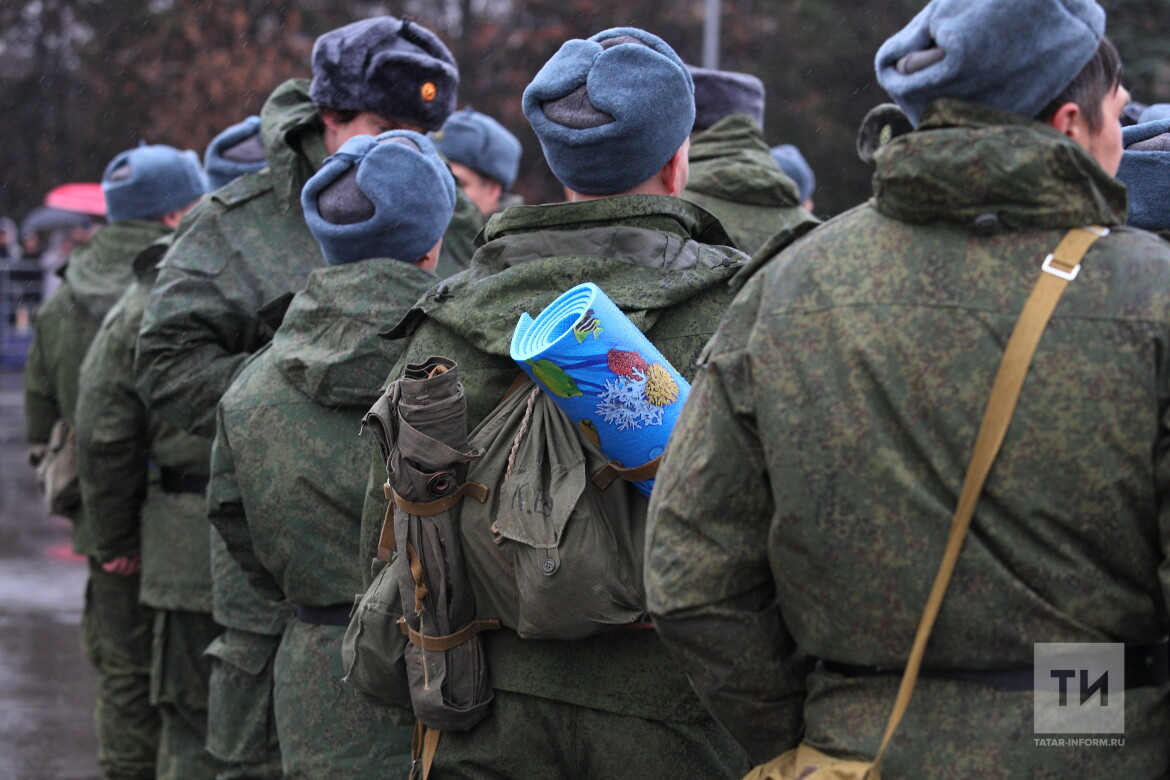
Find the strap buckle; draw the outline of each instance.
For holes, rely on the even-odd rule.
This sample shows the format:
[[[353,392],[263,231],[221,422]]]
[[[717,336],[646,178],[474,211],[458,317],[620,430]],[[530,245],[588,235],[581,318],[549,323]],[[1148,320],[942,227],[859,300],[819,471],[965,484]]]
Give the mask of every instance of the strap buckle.
[[[1073,281],[1079,274],[1081,267],[1079,263],[1070,270],[1064,270],[1053,265],[1054,255],[1049,253],[1042,264],[1041,270],[1067,281]]]

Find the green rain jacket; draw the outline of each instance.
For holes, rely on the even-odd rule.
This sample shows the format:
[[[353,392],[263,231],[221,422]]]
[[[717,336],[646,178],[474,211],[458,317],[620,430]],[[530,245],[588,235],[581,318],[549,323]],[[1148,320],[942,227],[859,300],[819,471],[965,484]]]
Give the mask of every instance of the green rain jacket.
[[[87,350],[103,319],[134,279],[132,264],[135,257],[156,239],[170,232],[170,228],[157,221],[123,220],[104,226],[90,242],[74,251],[64,272],[64,283],[38,311],[34,325],[34,338],[25,368],[24,384],[26,433],[29,444],[45,444],[54,423],[63,418],[75,422],[80,369]],[[95,552],[80,512],[74,519],[73,543],[76,552],[91,555]]]
[[[784,662],[792,648],[838,663],[902,669],[944,547],[971,450],[1003,349],[1047,256],[1071,227],[1096,224],[1113,229],[1090,250],[1043,335],[1001,452],[989,476],[925,657],[925,669],[1030,670],[1036,642],[1154,642],[1168,634],[1166,550],[1170,537],[1170,246],[1142,231],[1125,227],[1126,191],[1078,145],[1041,123],[980,106],[942,99],[928,110],[918,131],[897,139],[878,153],[873,199],[801,239],[750,278],[702,359],[703,367],[668,448],[651,503],[646,565],[649,605],[658,627],[708,705],[757,760],[769,758],[802,738],[829,754],[872,758],[893,702],[900,675],[842,676],[817,667],[800,702],[800,666]],[[1034,743],[1032,690],[1005,690],[981,683],[923,678],[882,767],[883,777],[1164,777],[1169,767],[1167,687],[1127,690],[1124,746],[1052,749]]]
[[[535,315],[565,290],[587,281],[597,284],[641,328],[685,378],[694,375],[696,357],[716,326],[732,296],[727,281],[747,258],[727,245],[726,233],[709,214],[680,199],[662,196],[626,195],[576,203],[515,207],[490,218],[469,270],[432,289],[396,330],[399,335],[412,334],[405,356],[388,379],[394,380],[407,364],[435,354],[456,360],[467,398],[469,430],[479,423],[498,402],[520,371],[509,355],[510,336],[522,311]],[[625,715],[659,721],[702,722],[706,717],[687,680],[652,630],[619,630],[572,642],[523,640],[507,629],[483,633],[493,687]],[[384,463],[375,455],[363,514],[362,561],[368,576],[386,505],[382,487],[386,478]]]
[[[689,179],[682,197],[702,207],[718,218],[739,249],[752,255],[773,235],[784,228],[804,230],[802,223],[817,224],[817,220],[800,206],[800,198],[796,185],[776,164],[758,126],[752,118],[743,114],[731,114],[692,139],[689,155]]]
[[[301,190],[326,157],[318,109],[310,100],[307,80],[289,80],[275,90],[261,110],[261,132],[269,168],[242,177],[212,194],[166,255],[144,318],[136,366],[139,390],[155,412],[188,431],[211,439],[215,432],[215,407],[247,357],[272,338],[272,330],[257,313],[261,307],[276,297],[302,289],[309,272],[324,265],[320,249],[306,225],[300,205]],[[473,204],[462,195],[458,218],[453,220],[451,248],[444,260],[444,268],[465,267],[480,220]]]
[[[361,418],[379,396],[381,380],[402,354],[403,344],[379,337],[387,322],[396,322],[436,280],[434,276],[409,264],[383,258],[322,269],[311,274],[306,289],[294,298],[272,343],[250,361],[220,403],[209,505],[210,517],[253,582],[270,597],[316,608],[350,603],[363,586],[352,559],[359,539],[368,451],[358,437]]]
[[[397,361],[404,345],[380,337],[384,323],[396,321],[436,281],[433,275],[409,264],[383,258],[321,269],[310,274],[306,288],[293,299],[271,343],[248,362],[219,404],[208,505],[209,515],[252,584],[263,594],[308,608],[346,607],[361,589],[361,574],[352,564],[358,543],[368,454],[358,437],[362,415],[377,398],[386,369]],[[288,688],[284,700],[303,702],[306,706],[277,710],[286,770],[323,765],[356,778],[408,770],[409,730],[393,724],[391,712],[362,701],[340,682],[343,672],[339,650],[344,627],[310,625],[294,620],[276,654],[278,673],[284,658]]]
[[[78,462],[83,501],[99,561],[140,553],[142,557],[141,601],[158,609],[211,613],[211,574],[204,488],[209,470],[210,443],[150,414],[135,389],[133,363],[138,331],[149,292],[157,274],[154,266],[169,241],[169,235],[141,254],[134,265],[138,277],[107,316],[82,365],[77,416]]]

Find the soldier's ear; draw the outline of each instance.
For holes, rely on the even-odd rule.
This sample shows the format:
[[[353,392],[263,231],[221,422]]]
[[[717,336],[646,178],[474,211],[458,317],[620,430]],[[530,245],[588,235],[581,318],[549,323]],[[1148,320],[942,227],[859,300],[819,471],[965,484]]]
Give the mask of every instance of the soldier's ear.
[[[658,174],[665,194],[672,196],[679,196],[686,187],[689,176],[689,138],[679,148]]]
[[[1077,141],[1077,135],[1081,132],[1081,127],[1085,122],[1084,112],[1078,104],[1070,101],[1062,104],[1045,122],[1059,132]]]

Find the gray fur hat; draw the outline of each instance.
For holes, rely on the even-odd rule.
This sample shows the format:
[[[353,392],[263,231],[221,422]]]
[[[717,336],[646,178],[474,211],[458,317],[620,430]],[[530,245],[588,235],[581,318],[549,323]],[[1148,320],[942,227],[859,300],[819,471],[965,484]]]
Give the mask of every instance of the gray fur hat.
[[[1146,106],[1138,118],[1138,123],[1142,124],[1166,119],[1170,119],[1170,104],[1164,103],[1157,103]]]
[[[143,145],[116,155],[106,167],[101,183],[107,206],[107,217],[110,222],[133,219],[144,220],[158,219],[173,211],[186,207],[208,191],[208,180],[196,153],[189,150],[181,151],[168,145]]]
[[[816,188],[816,177],[811,167],[798,148],[791,144],[783,144],[771,148],[771,155],[783,171],[796,183],[802,202],[810,199]]]
[[[521,145],[518,139],[502,125],[490,116],[468,108],[452,114],[440,130],[432,138],[439,151],[450,161],[464,165],[483,175],[500,183],[504,190],[509,190],[513,185],[518,172],[521,154]]]
[[[955,98],[996,108],[1032,118],[1067,87],[1096,53],[1105,30],[1105,12],[1095,0],[933,0],[903,29],[887,40],[876,54],[875,65],[878,81],[916,126],[928,104],[938,98]]]
[[[1170,116],[1124,128],[1123,133],[1124,151],[1116,178],[1126,185],[1129,195],[1128,224],[1148,230],[1170,230]]]
[[[387,15],[358,21],[324,34],[314,44],[311,61],[313,76],[309,94],[316,105],[337,110],[369,111],[431,130],[437,130],[455,108],[459,77],[457,64],[449,50],[435,34],[418,24]]]
[[[267,164],[260,132],[260,121],[258,116],[250,116],[222,131],[209,143],[204,156],[204,165],[210,184],[211,190],[216,190],[233,181],[240,176],[263,169]]]
[[[765,89],[763,82],[755,76],[745,73],[708,69],[688,65],[694,84],[696,113],[693,132],[702,132],[730,114],[745,114],[753,118],[762,130],[764,115]]]
[[[542,146],[547,162],[560,182],[578,192],[594,195],[609,195],[624,192],[650,179],[667,164],[686,141],[694,123],[694,87],[689,71],[673,49],[659,37],[636,28],[615,28],[598,33],[587,40],[571,39],[543,66],[523,93],[522,107]]]

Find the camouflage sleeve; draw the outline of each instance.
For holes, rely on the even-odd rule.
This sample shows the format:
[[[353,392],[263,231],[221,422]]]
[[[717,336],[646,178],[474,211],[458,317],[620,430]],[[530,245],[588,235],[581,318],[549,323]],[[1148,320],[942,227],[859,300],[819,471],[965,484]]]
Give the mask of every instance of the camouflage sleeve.
[[[235,262],[236,251],[222,234],[214,211],[209,208],[178,238],[167,253],[148,303],[140,334],[136,364],[138,388],[152,412],[194,434],[210,439],[215,433],[215,406],[250,353],[264,340],[263,325],[251,309],[232,295],[232,284],[245,285],[245,280],[233,280],[226,268],[241,265]]]
[[[806,663],[794,657],[795,645],[776,606],[767,552],[770,524],[774,513],[762,445],[755,429],[751,397],[750,362],[744,350],[718,353],[700,373],[673,432],[656,483],[649,510],[645,570],[648,606],[660,635],[691,680],[704,703],[756,761],[764,761],[797,744],[801,736]]]
[[[61,416],[57,404],[57,396],[54,390],[47,359],[45,338],[40,327],[42,320],[38,319],[24,371],[24,410],[27,441],[33,445],[43,445],[48,442],[52,425]]]
[[[98,559],[104,561],[140,552],[141,514],[148,490],[149,430],[148,412],[135,390],[133,379],[133,357],[137,331],[137,320],[126,316],[125,303],[136,291],[133,286],[111,312],[92,344],[82,365],[79,381],[79,399],[76,414],[78,470],[83,499]]]
[[[221,537],[233,559],[239,564],[251,586],[267,600],[282,601],[285,595],[276,580],[260,561],[255,552],[234,464],[229,435],[220,409],[217,413],[217,428],[212,447],[211,468],[211,477],[208,489],[208,518]]]
[[[440,278],[446,278],[468,268],[471,258],[475,250],[474,240],[486,222],[485,218],[471,199],[460,188],[456,187],[457,199],[454,213],[443,238],[440,257],[435,274]]]

